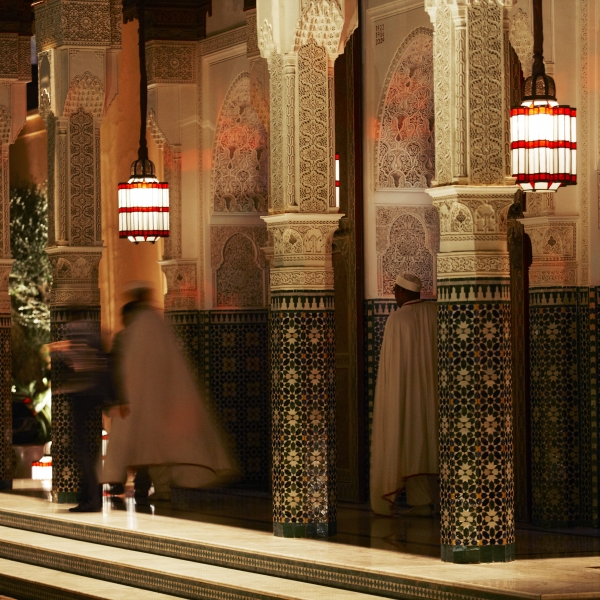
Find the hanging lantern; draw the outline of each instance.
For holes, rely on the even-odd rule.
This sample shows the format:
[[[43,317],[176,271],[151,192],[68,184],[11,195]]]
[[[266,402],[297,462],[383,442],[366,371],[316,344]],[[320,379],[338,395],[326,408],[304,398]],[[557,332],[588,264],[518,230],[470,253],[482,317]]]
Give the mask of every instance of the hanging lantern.
[[[137,159],[132,165],[130,178],[127,183],[118,184],[119,237],[128,239],[136,244],[143,241],[154,242],[160,238],[169,236],[169,185],[165,182],[159,182],[155,175],[154,164],[149,160],[146,136],[147,102],[147,77],[145,51],[145,21],[144,0],[139,0],[138,5],[139,39],[140,89],[140,139]]]
[[[159,237],[169,237],[169,188],[168,183],[158,181],[154,173],[154,164],[148,160],[137,160],[132,165],[130,178],[127,183],[119,183],[118,188],[119,228],[119,237],[126,238],[135,243],[146,241],[154,243]]]
[[[513,176],[517,178],[516,182],[525,192],[554,192],[562,186],[576,184],[576,109],[569,106],[557,105],[555,81],[546,74],[543,57],[543,37],[541,0],[534,0],[534,56],[532,74],[525,83],[522,105],[511,110],[511,152]]]
[[[336,196],[335,199],[336,203],[336,207],[339,208],[340,206],[340,157],[339,153],[335,153],[335,192]]]

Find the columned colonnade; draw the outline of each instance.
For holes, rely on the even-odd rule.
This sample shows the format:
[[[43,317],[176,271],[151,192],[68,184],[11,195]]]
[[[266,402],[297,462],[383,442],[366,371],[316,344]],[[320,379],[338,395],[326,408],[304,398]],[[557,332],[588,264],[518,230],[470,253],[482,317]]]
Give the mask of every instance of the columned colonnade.
[[[248,345],[265,329],[267,306],[271,309],[269,334],[274,534],[287,537],[328,537],[336,532],[336,460],[334,279],[331,242],[341,220],[335,193],[334,63],[359,23],[357,0],[286,0],[284,12],[277,0],[259,0],[247,3],[247,30],[216,35],[208,44],[201,26],[175,41],[168,30],[156,29],[147,44],[149,91],[148,129],[160,152],[159,166],[171,187],[171,230],[160,265],[166,279],[165,318],[172,324],[204,390],[211,388],[211,364],[232,364],[231,354],[209,358],[208,337],[217,336],[229,348],[234,323],[242,323]],[[437,296],[439,320],[440,454],[442,505],[442,560],[453,562],[513,561],[515,540],[511,366],[511,297],[507,223],[515,192],[510,175],[508,116],[510,101],[509,11],[515,0],[426,0],[424,6],[434,27],[435,179],[427,192],[439,214],[440,244],[437,260]],[[122,14],[121,0],[47,0],[35,7],[39,68],[40,111],[48,132],[49,252],[55,285],[51,296],[52,340],[61,340],[68,307],[76,306],[100,327],[99,265],[104,244],[100,214],[100,125],[116,93]],[[207,121],[211,100],[202,87],[215,63],[205,57],[223,49],[251,64],[229,90],[250,90],[250,99],[240,104],[256,132],[268,134],[268,211],[255,188],[254,207],[207,206],[205,193],[216,195],[215,179],[203,178],[216,164],[217,151],[207,152],[220,131]],[[532,293],[532,364],[540,358],[549,306],[565,308],[568,314],[590,310],[592,289],[577,288],[577,260],[574,247],[558,262],[549,260],[542,247],[553,230],[564,239],[574,235],[576,218],[556,217],[551,205],[536,207],[534,197],[522,222],[533,242]],[[0,172],[2,255],[0,259],[0,293],[6,293],[9,268],[7,149],[25,120],[24,87],[30,73],[21,54],[29,51],[27,36],[2,34],[19,51],[17,63],[0,68],[0,132],[3,151]],[[229,226],[240,245],[257,251],[248,265],[260,275],[270,266],[268,294],[259,285],[244,314],[230,310],[236,302],[220,301],[220,274],[228,265],[231,236],[215,251],[215,245]],[[53,501],[73,501],[79,484],[71,443],[70,409],[65,397],[53,394]],[[9,355],[9,302],[0,300],[4,376],[0,390],[2,434],[0,486],[10,486],[10,379],[4,357]],[[559,424],[534,419],[534,436],[547,437],[551,455]],[[559,467],[544,466],[544,454],[538,454],[539,469],[554,470],[555,488],[566,487]],[[547,522],[562,521],[540,500],[537,520]],[[244,383],[230,378],[218,394],[236,394]],[[562,324],[556,345],[567,349],[571,324]],[[546,391],[534,385],[532,403],[542,411]],[[231,298],[237,271],[221,296]],[[546,480],[533,489],[534,500],[548,484]],[[238,111],[235,95],[222,93]],[[255,171],[265,168],[258,155]],[[61,373],[53,372],[53,383],[60,382]],[[231,116],[222,109],[219,123]],[[133,18],[131,1],[125,18]],[[116,193],[101,202],[116,202]],[[90,426],[100,428],[99,415]]]

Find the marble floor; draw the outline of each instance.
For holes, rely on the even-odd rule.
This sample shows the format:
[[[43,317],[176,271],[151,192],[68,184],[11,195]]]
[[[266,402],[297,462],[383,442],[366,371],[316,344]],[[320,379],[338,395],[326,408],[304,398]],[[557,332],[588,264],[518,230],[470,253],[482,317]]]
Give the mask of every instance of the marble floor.
[[[69,522],[95,525],[200,543],[229,548],[242,552],[257,552],[289,560],[301,560],[343,568],[359,569],[375,577],[400,577],[433,584],[458,585],[482,592],[481,597],[493,597],[501,591],[511,597],[550,599],[600,598],[600,530],[590,529],[545,531],[525,526],[518,527],[516,562],[507,564],[457,565],[442,563],[439,558],[439,522],[434,519],[410,518],[386,518],[374,516],[366,505],[339,504],[338,535],[329,540],[283,539],[272,536],[270,499],[266,495],[213,491],[180,496],[175,494],[173,503],[151,503],[137,506],[131,497],[113,501],[107,498],[101,514],[71,514],[66,506],[49,503],[48,492],[24,482],[17,482],[13,491],[0,493],[0,509],[56,518]]]

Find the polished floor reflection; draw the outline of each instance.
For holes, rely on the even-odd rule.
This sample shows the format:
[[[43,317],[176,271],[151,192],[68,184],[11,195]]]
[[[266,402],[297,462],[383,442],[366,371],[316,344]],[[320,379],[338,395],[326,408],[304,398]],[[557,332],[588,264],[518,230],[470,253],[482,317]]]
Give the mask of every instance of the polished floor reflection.
[[[219,490],[193,491],[175,490],[171,502],[153,502],[135,503],[130,486],[125,496],[114,498],[105,497],[105,514],[115,511],[126,511],[130,513],[151,514],[191,521],[208,523],[268,533],[272,531],[272,506],[270,498],[265,494],[235,490]],[[390,518],[374,516],[367,504],[340,503],[338,507],[338,534],[327,541],[332,543],[391,551],[422,556],[439,557],[440,551],[439,519],[398,517]],[[518,559],[600,556],[600,529],[583,529],[545,530],[526,524],[519,524],[517,530],[516,554]],[[40,482],[29,480],[15,480],[14,489],[8,493],[50,499],[49,482]]]
[[[272,536],[271,503],[268,496],[231,490],[193,491],[175,490],[172,501],[136,504],[130,488],[124,498],[106,499],[102,513],[68,513],[68,506],[50,503],[48,490],[27,481],[16,481],[13,492],[0,493],[0,556],[11,559],[9,544],[19,544],[27,564],[37,564],[38,556],[56,556],[57,551],[68,552],[60,559],[97,569],[122,570],[126,579],[131,571],[144,563],[150,570],[140,575],[144,580],[177,577],[184,573],[228,582],[232,572],[254,586],[259,598],[262,590],[280,586],[282,576],[289,585],[323,585],[340,588],[361,580],[366,591],[378,597],[395,585],[395,597],[403,597],[407,586],[424,598],[461,598],[467,590],[478,590],[467,597],[549,599],[600,598],[600,537],[597,530],[542,531],[527,527],[518,528],[516,561],[508,564],[454,565],[441,562],[439,556],[439,523],[436,519],[375,517],[366,505],[341,504],[339,508],[339,534],[330,540],[285,539]],[[253,582],[254,573],[260,573],[266,568],[267,583]],[[306,591],[303,597],[315,600],[314,591]],[[225,566],[228,573],[222,576],[214,570]],[[111,547],[102,547],[109,538]],[[62,571],[72,568],[56,566]]]

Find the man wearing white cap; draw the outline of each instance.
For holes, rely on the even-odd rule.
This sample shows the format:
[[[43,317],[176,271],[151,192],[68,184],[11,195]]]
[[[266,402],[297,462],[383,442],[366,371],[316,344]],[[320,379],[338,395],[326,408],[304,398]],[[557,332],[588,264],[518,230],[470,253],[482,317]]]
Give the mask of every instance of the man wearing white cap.
[[[426,302],[420,299],[421,281],[417,276],[406,273],[397,277],[393,291],[399,308],[387,320],[381,351],[375,396],[371,450],[370,495],[372,509],[376,514],[392,515],[396,494],[406,487],[407,502],[412,508],[403,514],[414,516],[431,516],[439,501],[439,489],[437,483],[439,471],[438,453],[439,439],[438,427],[437,340],[437,306],[435,302]]]

